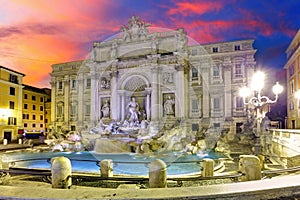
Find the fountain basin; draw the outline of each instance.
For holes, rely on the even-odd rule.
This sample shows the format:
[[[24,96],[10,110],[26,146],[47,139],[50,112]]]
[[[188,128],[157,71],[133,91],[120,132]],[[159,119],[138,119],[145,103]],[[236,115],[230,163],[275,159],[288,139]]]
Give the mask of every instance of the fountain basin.
[[[146,155],[131,153],[114,154],[110,153],[108,154],[85,151],[83,152],[14,152],[10,152],[5,154],[7,162],[12,162],[14,167],[35,169],[50,169],[51,165],[49,161],[52,157],[65,156],[71,160],[72,167],[72,171],[76,172],[95,173],[99,173],[100,170],[99,165],[100,161],[104,159],[109,159],[113,160],[114,166],[114,174],[131,175],[141,175],[143,176],[148,175],[148,166],[153,159],[162,159],[167,165],[167,175],[178,175],[199,173],[201,169],[201,160],[205,158],[210,158],[215,160],[224,156],[222,154],[211,152],[207,154],[195,155],[179,153],[170,153]]]

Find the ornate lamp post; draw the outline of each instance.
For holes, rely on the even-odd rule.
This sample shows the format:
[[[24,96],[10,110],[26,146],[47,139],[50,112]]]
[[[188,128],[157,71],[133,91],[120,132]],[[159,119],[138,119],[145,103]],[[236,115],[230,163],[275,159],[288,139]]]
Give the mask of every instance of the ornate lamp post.
[[[278,98],[278,95],[283,91],[283,87],[277,82],[276,83],[273,87],[272,90],[275,95],[275,99],[273,100],[266,96],[262,96],[261,94],[261,90],[262,90],[264,86],[264,82],[265,74],[262,72],[258,71],[253,75],[251,84],[251,88],[249,88],[245,86],[244,87],[240,89],[240,96],[244,97],[243,98],[243,101],[245,105],[253,105],[256,109],[256,121],[257,125],[256,136],[256,142],[254,148],[254,153],[258,155],[264,152],[262,152],[261,136],[262,136],[261,125],[262,118],[264,117],[261,112],[261,109],[263,105],[270,104],[277,102]],[[250,96],[251,92],[251,91],[254,91],[254,95],[252,98],[251,96],[248,102],[246,98]]]

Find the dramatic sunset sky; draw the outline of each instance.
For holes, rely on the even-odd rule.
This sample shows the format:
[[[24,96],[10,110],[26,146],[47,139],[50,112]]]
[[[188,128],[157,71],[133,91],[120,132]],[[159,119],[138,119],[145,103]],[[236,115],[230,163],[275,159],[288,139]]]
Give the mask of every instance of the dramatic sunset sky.
[[[300,27],[300,0],[181,0],[59,0],[0,0],[0,65],[26,74],[23,83],[38,87],[49,87],[51,64],[84,59],[88,53],[93,41],[99,41],[104,40],[120,32],[120,27],[128,22],[129,18],[133,15],[139,16],[141,20],[151,23],[153,27],[159,27],[173,29],[184,27],[189,36],[201,44],[244,39],[255,39],[254,47],[258,50],[256,56],[257,63],[265,68],[282,69],[286,60],[285,51]]]

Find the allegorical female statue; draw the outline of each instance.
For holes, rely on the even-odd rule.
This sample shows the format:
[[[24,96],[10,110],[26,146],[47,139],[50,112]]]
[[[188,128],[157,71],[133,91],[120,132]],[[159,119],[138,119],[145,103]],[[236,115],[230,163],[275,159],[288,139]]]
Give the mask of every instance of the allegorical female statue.
[[[165,115],[173,115],[174,113],[173,106],[175,103],[175,101],[170,97],[172,96],[167,96],[167,99],[164,104],[164,111]]]

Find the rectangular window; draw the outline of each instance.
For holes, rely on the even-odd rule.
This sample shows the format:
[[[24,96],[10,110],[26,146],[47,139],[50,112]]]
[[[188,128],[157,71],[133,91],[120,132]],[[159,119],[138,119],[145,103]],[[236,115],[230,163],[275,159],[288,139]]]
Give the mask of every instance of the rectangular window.
[[[213,123],[213,127],[216,128],[220,128],[220,123]]]
[[[218,66],[214,66],[213,69],[213,77],[219,77],[219,67]]]
[[[242,65],[240,64],[236,64],[235,67],[235,76],[238,77],[242,77]]]
[[[86,82],[86,88],[91,88],[91,79],[87,79]]]
[[[26,94],[24,94],[24,99],[28,99],[28,95]]]
[[[40,97],[40,102],[43,102],[44,100],[44,98],[42,97]]]
[[[235,45],[234,48],[235,51],[237,51],[241,50],[240,45]]]
[[[71,89],[74,89],[72,90],[76,89],[76,80],[71,80]]]
[[[10,87],[10,95],[15,95],[15,88],[14,87]]]
[[[40,106],[40,111],[43,111],[43,106]]]
[[[40,124],[40,128],[43,128],[43,124]]]
[[[217,53],[218,51],[218,47],[213,47],[212,50],[213,53]]]
[[[40,115],[40,120],[43,120],[43,115]]]
[[[198,103],[198,99],[193,99],[192,102],[192,112],[196,113],[199,112]]]
[[[36,110],[36,105],[32,105],[32,110]]]
[[[59,71],[62,71],[62,66],[59,66]]]
[[[28,104],[24,104],[24,109],[28,109]]]
[[[289,76],[290,76],[294,75],[294,65],[292,65],[291,67],[290,65],[289,72]]]
[[[35,101],[36,100],[36,96],[32,95],[32,100]]]
[[[192,131],[198,131],[199,129],[199,124],[192,124]]]
[[[10,109],[14,109],[15,105],[16,104],[12,101],[9,101],[9,107]]]
[[[294,92],[294,82],[292,80],[290,83],[290,91],[292,95]]]
[[[8,117],[8,125],[16,125],[17,123],[16,124],[17,119],[14,117]]]
[[[35,128],[36,126],[36,124],[32,124],[32,127]]]
[[[26,118],[26,114],[22,114],[22,119],[25,119]]]
[[[24,123],[24,127],[27,127],[28,126],[27,123]]]
[[[71,127],[71,131],[76,131],[76,126],[72,125]]]
[[[215,110],[221,109],[220,108],[220,98],[214,98],[213,101],[213,106]]]
[[[48,123],[48,119],[45,119],[45,123]]]
[[[34,115],[32,115],[32,119],[35,120],[36,120],[36,116]]]
[[[72,68],[73,70],[76,69],[76,65],[72,65]]]
[[[198,78],[198,72],[197,68],[193,67],[192,68],[192,80],[197,80]]]
[[[62,81],[58,81],[58,90],[62,90],[63,86]]]
[[[243,98],[241,97],[236,97],[236,108],[238,109],[242,109],[244,106],[243,102]]]
[[[18,83],[18,80],[16,75],[14,75],[10,74],[9,81],[10,79],[10,82],[14,83]]]

